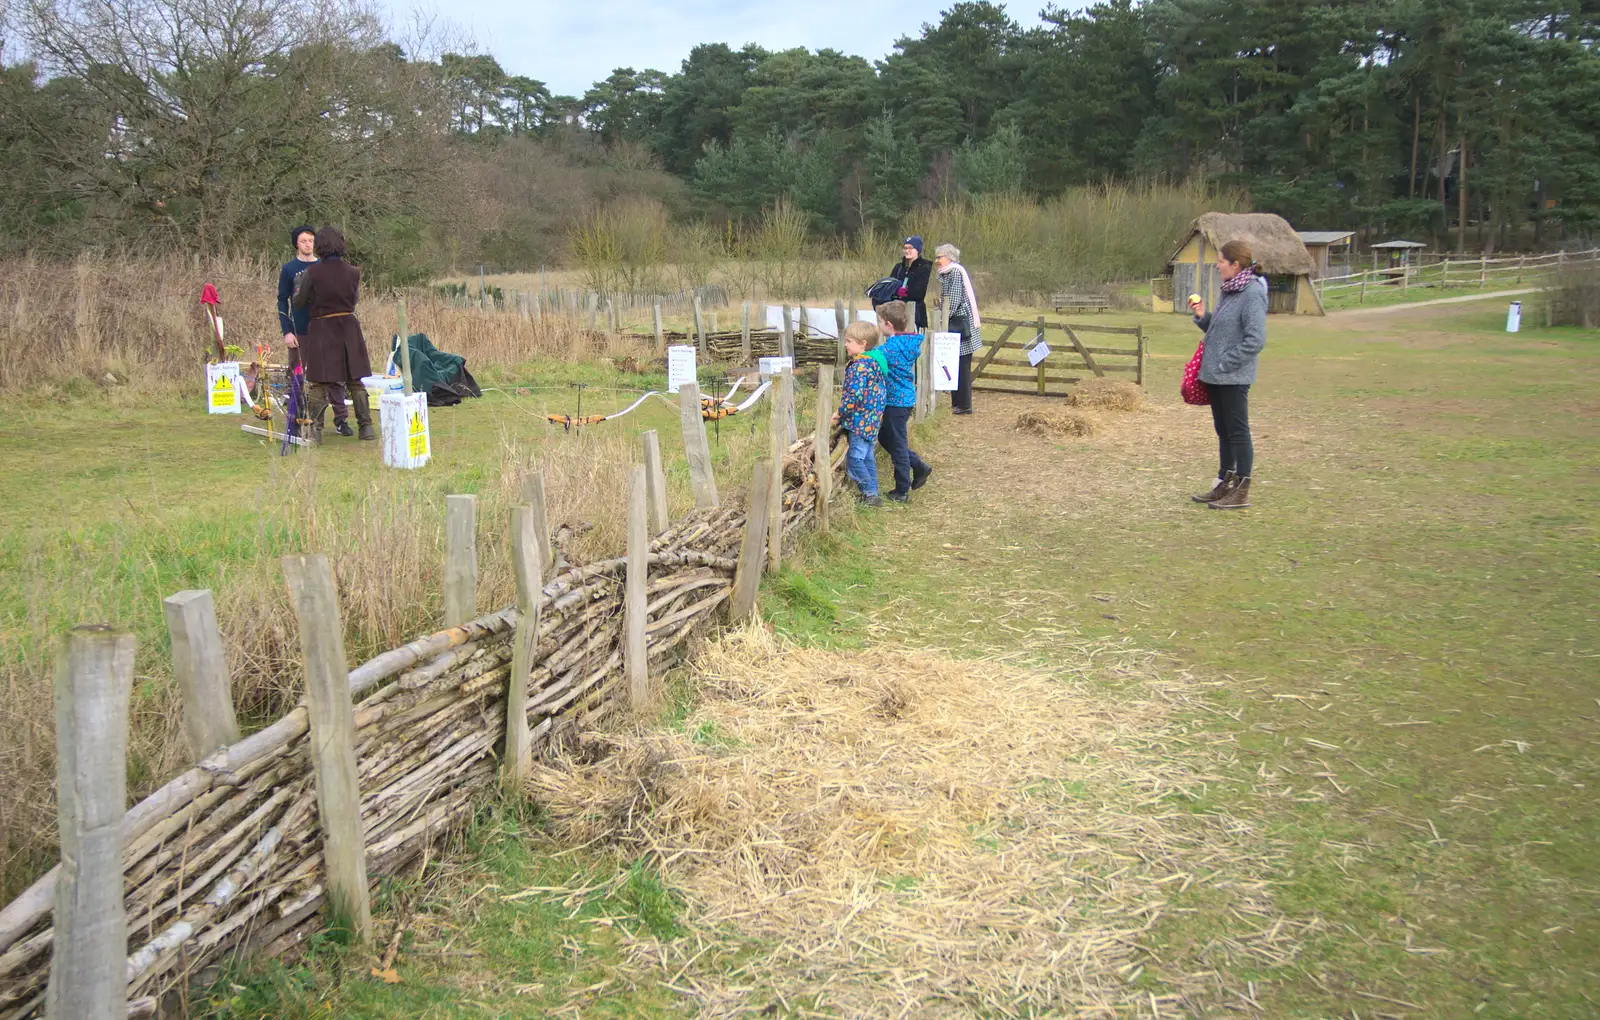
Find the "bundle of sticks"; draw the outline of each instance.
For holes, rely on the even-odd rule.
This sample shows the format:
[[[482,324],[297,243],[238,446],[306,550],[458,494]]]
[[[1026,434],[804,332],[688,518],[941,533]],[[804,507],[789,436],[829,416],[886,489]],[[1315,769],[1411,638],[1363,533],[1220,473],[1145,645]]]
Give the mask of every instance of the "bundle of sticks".
[[[308,750],[309,713],[304,703],[275,723],[215,753],[131,809],[124,821],[125,904],[130,953],[127,963],[129,1016],[155,1015],[168,995],[232,950],[279,956],[319,923],[324,894],[314,781]],[[508,608],[387,651],[350,672],[369,879],[375,882],[406,867],[462,822],[497,775],[516,612]],[[544,586],[526,709],[535,749],[565,733],[594,728],[622,707],[624,695],[623,608],[625,557],[564,568]],[[733,504],[690,513],[652,541],[648,558],[646,646],[653,673],[683,655],[684,646],[730,595],[745,519],[744,506]],[[43,1017],[53,932],[50,918],[57,868],[0,911],[0,1020]],[[784,459],[783,530],[785,536],[814,511],[816,493],[812,439],[792,445]],[[838,472],[844,444],[838,446],[829,468]]]

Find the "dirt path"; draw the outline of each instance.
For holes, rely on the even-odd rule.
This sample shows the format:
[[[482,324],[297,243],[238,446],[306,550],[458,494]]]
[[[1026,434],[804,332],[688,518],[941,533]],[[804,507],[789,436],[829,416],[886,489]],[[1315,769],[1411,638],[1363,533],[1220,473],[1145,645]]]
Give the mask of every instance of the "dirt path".
[[[1437,306],[1459,304],[1523,295],[1538,292],[1541,288],[1525,287],[1521,288],[1445,298],[1440,298],[1368,308],[1343,309],[1329,313],[1328,318],[1335,319],[1360,315],[1376,315]]]

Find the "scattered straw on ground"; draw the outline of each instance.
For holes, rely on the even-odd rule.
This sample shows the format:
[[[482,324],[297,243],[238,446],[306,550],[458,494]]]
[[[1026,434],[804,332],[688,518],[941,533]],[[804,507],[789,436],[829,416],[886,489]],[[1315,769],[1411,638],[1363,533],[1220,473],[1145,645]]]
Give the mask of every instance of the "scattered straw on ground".
[[[534,788],[563,840],[650,855],[687,900],[686,935],[666,941],[640,936],[627,944],[635,966],[693,1000],[704,1017],[742,1016],[775,1005],[848,1017],[1067,1016],[1179,1015],[1229,987],[1222,970],[1241,955],[1255,966],[1289,962],[1304,926],[1275,915],[1263,880],[1277,853],[1249,823],[1175,808],[1211,781],[1169,721],[1173,697],[1138,653],[1106,648],[1112,672],[1142,671],[1151,684],[1136,697],[1112,701],[1092,693],[1093,657],[1066,679],[983,661],[962,661],[890,648],[849,654],[784,646],[754,627],[714,644],[699,658],[696,682],[705,700],[678,732],[593,736],[535,775]],[[1205,947],[1156,960],[1148,950],[1151,929],[1180,894],[1213,897],[1218,925]],[[1135,983],[1147,968],[1161,979],[1154,992]]]
[[[1130,381],[1095,378],[1083,381],[1069,391],[1066,396],[1066,402],[1071,406],[1083,408],[1099,408],[1121,411],[1137,411],[1144,403],[1144,393],[1141,387]]]
[[[1017,417],[1017,428],[1046,437],[1057,437],[1074,436],[1085,437],[1094,435],[1099,424],[1093,415],[1078,410],[1037,409],[1023,412]]]

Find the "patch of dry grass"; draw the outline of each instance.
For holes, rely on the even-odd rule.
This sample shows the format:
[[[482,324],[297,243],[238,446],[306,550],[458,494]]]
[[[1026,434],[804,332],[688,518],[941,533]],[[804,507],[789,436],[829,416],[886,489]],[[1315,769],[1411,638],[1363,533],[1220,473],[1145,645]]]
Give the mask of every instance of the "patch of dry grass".
[[[1017,416],[1016,425],[1018,429],[1049,438],[1066,437],[1086,437],[1094,435],[1098,428],[1098,421],[1094,415],[1081,411],[1047,408],[1026,410]]]
[[[1085,666],[1139,675],[1145,682],[1134,699],[1113,701],[1095,693],[1091,680],[1024,671],[997,661],[963,661],[890,647],[845,654],[788,646],[757,625],[710,646],[698,660],[695,683],[704,700],[677,732],[590,736],[554,764],[540,767],[532,785],[564,843],[648,854],[687,901],[689,936],[666,941],[640,934],[627,944],[635,967],[695,1001],[703,1017],[741,1016],[779,1002],[807,1001],[845,1016],[1100,1015],[1179,1015],[1222,986],[1216,971],[1236,953],[1279,964],[1292,959],[1307,926],[1276,913],[1264,879],[1279,852],[1249,821],[1168,809],[1217,779],[1169,722],[1186,691],[1156,673],[1148,657],[1115,645],[1080,649]],[[1227,908],[1226,934],[1192,957],[1154,960],[1144,942],[1175,896],[1216,896]],[[1137,981],[1144,969],[1158,971],[1167,991],[1150,992]]]
[[[1095,378],[1083,381],[1067,393],[1066,400],[1069,406],[1081,408],[1094,408],[1121,411],[1136,411],[1144,405],[1145,395],[1141,387],[1130,381],[1105,378]]]

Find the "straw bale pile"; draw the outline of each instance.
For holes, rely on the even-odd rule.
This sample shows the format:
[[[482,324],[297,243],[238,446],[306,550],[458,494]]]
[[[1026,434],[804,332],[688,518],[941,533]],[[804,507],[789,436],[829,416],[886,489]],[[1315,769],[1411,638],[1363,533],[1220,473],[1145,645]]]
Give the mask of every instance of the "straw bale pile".
[[[1213,968],[1239,953],[1257,962],[1290,960],[1303,927],[1275,914],[1263,879],[1277,851],[1238,819],[1167,810],[1167,803],[1215,778],[1168,751],[1170,707],[1162,697],[1112,704],[1089,694],[1089,682],[887,648],[849,654],[782,646],[757,626],[720,640],[700,656],[696,682],[706,699],[680,732],[591,735],[535,775],[534,788],[562,840],[651,855],[690,906],[690,936],[665,941],[638,935],[627,942],[633,965],[695,1001],[703,1017],[744,1015],[799,998],[843,1016],[969,1017],[975,1015],[1180,1015],[1222,984]],[[1231,929],[1191,960],[1155,962],[1144,941],[1174,895],[1195,886],[1225,901]],[[1178,991],[1157,997],[1130,985],[1147,966]]]
[[[1086,437],[1094,435],[1099,424],[1093,415],[1083,411],[1052,409],[1026,410],[1017,417],[1017,425],[1019,429],[1049,438],[1072,437]]]
[[[1139,385],[1127,380],[1116,380],[1105,378],[1091,378],[1080,383],[1066,394],[1066,403],[1070,406],[1081,408],[1097,408],[1120,411],[1137,411],[1144,403],[1144,391]]]

